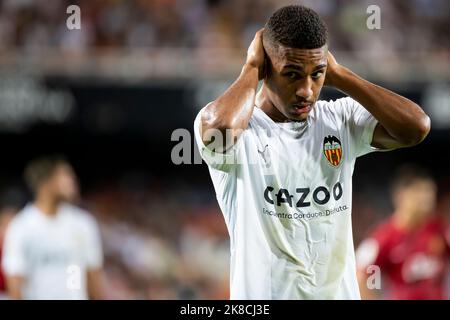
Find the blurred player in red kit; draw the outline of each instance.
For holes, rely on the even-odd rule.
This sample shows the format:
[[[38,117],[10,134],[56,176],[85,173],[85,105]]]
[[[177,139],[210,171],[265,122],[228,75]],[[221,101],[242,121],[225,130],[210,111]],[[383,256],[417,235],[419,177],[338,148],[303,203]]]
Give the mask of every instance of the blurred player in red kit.
[[[358,269],[358,276],[362,298],[367,299],[373,299],[379,297],[376,290],[368,289],[367,280],[372,273],[367,268],[372,265],[378,266],[384,281],[387,290],[382,292],[387,294],[381,298],[411,300],[434,299],[446,299],[446,288],[445,283],[450,253],[450,236],[449,229],[442,217],[436,214],[435,208],[437,195],[437,188],[433,179],[427,172],[420,168],[408,165],[401,168],[394,179],[392,187],[392,193],[394,208],[393,215],[377,227],[370,237],[363,241],[357,250],[356,256]]]
[[[15,206],[2,205],[0,209],[0,263],[1,264],[3,253],[3,244],[5,232],[7,227],[14,216],[18,210]],[[0,300],[6,298],[6,281],[4,273],[0,264],[0,266]]]

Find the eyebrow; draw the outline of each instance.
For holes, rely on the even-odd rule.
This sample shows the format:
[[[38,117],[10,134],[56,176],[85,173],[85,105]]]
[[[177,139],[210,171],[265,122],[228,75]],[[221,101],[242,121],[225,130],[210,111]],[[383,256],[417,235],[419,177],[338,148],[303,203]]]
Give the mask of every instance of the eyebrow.
[[[295,69],[301,71],[305,70],[304,69],[303,67],[296,65],[290,64],[283,66],[283,69],[290,68]],[[318,70],[327,66],[327,64],[322,64],[317,66],[312,70],[314,71]]]

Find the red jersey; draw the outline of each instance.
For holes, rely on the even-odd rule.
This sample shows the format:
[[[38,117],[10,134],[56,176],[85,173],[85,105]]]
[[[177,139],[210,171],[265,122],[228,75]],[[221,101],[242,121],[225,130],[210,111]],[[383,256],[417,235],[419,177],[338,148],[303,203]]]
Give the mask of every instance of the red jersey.
[[[0,294],[6,291],[6,283],[4,275],[1,264],[2,260],[2,249],[0,246]]]
[[[375,265],[379,267],[382,275],[387,281],[389,296],[386,298],[395,299],[415,300],[424,299],[446,299],[445,290],[445,280],[450,254],[450,233],[443,220],[433,217],[414,230],[404,230],[397,227],[393,222],[392,218],[379,226],[371,237],[362,242],[357,252],[358,268],[366,268],[370,265]]]

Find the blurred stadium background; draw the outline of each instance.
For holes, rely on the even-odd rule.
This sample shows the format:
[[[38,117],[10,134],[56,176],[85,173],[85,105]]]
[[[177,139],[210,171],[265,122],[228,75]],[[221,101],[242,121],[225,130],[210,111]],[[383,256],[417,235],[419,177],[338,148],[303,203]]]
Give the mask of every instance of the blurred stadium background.
[[[193,119],[199,109],[223,91],[239,73],[248,45],[254,34],[277,7],[293,3],[300,3],[315,9],[329,25],[332,50],[338,61],[370,80],[394,90],[419,103],[432,118],[432,133],[419,147],[388,153],[371,154],[360,159],[354,174],[354,238],[356,246],[372,227],[391,212],[388,185],[391,172],[402,163],[412,162],[424,165],[436,175],[440,190],[438,212],[450,215],[450,173],[447,153],[450,139],[450,2],[446,0],[392,0],[378,1],[316,0],[300,1],[268,0],[88,0],[82,1],[0,0],[0,202],[2,211],[21,208],[30,198],[21,176],[24,165],[37,155],[58,152],[67,155],[79,175],[83,197],[82,205],[96,217],[100,225],[105,255],[105,272],[108,298],[129,299],[209,299],[228,298],[228,236],[205,165],[173,165],[170,155],[174,144],[170,137],[175,128],[186,128],[192,132]],[[81,7],[82,30],[68,30],[66,9],[72,3]],[[381,30],[368,30],[366,26],[367,6],[375,4],[381,8]],[[322,99],[338,98],[340,93],[324,88]]]

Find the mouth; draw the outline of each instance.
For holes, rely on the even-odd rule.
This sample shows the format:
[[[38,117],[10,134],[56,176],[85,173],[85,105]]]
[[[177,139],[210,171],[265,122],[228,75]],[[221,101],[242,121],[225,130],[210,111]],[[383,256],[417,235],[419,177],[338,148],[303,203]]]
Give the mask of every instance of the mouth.
[[[293,109],[294,113],[298,114],[299,115],[304,113],[308,113],[311,109],[312,103],[308,103],[310,104],[301,104],[293,105]]]

